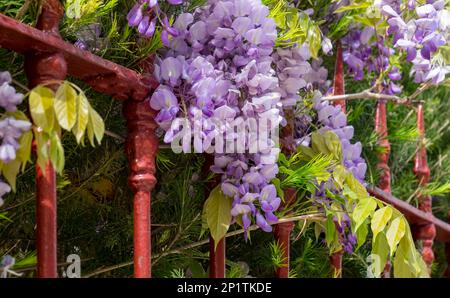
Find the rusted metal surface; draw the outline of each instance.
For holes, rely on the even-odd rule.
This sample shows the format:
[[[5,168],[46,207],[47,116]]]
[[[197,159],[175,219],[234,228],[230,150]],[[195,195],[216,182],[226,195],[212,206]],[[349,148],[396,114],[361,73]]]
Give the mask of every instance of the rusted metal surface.
[[[386,192],[391,192],[390,169],[388,165],[390,150],[390,145],[388,140],[387,119],[386,101],[379,100],[376,107],[375,124],[375,130],[378,136],[378,144],[382,151],[378,155],[378,162],[377,167],[381,170],[380,179],[378,184],[381,189]]]
[[[369,194],[391,205],[397,209],[404,214],[408,221],[412,225],[425,225],[430,223],[434,225],[436,229],[436,239],[442,242],[450,242],[450,224],[446,223],[443,221],[437,218],[430,213],[425,212],[411,205],[404,201],[394,197],[389,193],[385,192],[379,188],[370,186],[367,189]]]
[[[155,134],[155,130],[158,125],[153,121],[156,112],[151,109],[147,101],[140,102],[129,99],[124,105],[124,115],[127,121],[127,125],[128,133],[125,148],[130,167],[129,184],[134,193],[134,276],[140,278],[147,277],[151,277],[151,238],[150,219],[151,210],[150,206],[151,192],[156,183],[155,173],[156,171],[155,159],[158,146],[158,139]]]
[[[426,148],[424,143],[425,137],[425,128],[424,121],[423,104],[420,103],[417,107],[416,111],[417,123],[417,127],[419,134],[419,145],[415,158],[413,171],[417,178],[421,187],[427,186],[430,176],[430,170],[428,166]],[[413,236],[418,240],[422,240],[422,256],[430,271],[431,270],[431,266],[434,260],[434,255],[432,247],[433,245],[433,241],[436,235],[436,228],[433,223],[426,223],[428,224],[416,225],[413,228]],[[419,209],[429,214],[432,214],[432,201],[431,196],[419,193]]]
[[[49,160],[43,170],[36,164],[36,236],[37,262],[37,276],[43,278],[52,278],[57,277],[57,209],[56,176],[55,171]],[[48,80],[63,80],[67,73],[67,67],[62,55],[55,51],[46,53],[36,52],[31,50],[26,53],[25,60],[25,68],[30,88]],[[48,0],[43,3],[42,11],[37,24],[37,28],[43,30],[46,34],[55,38],[59,38],[58,24],[64,12],[63,8],[59,1],[55,0]],[[49,86],[54,89],[57,86]]]
[[[62,40],[59,36],[54,34],[57,30],[57,26],[53,27],[37,27],[44,30],[42,31],[21,23],[16,20],[0,14],[0,47],[8,49],[26,55],[30,53],[52,53],[57,52],[61,54],[67,62],[68,74],[80,79],[85,82],[97,91],[110,95],[117,99],[126,100],[131,98],[134,100],[144,100],[147,96],[151,89],[156,88],[157,82],[153,79],[144,80],[142,76],[131,70],[117,64],[101,58],[87,51],[82,50],[69,43]]]

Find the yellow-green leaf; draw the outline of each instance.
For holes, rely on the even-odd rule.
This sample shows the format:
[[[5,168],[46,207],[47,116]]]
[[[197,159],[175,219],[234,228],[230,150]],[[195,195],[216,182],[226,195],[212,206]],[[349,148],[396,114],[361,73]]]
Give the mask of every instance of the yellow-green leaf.
[[[54,95],[53,91],[46,87],[40,85],[31,90],[29,98],[29,103],[30,111],[33,121],[35,125],[42,128],[46,132],[51,132],[53,128],[54,120],[54,113],[53,109],[54,99]]]
[[[40,168],[42,169],[44,174],[46,174],[44,170],[49,159],[49,154],[48,150],[49,142],[49,138],[47,134],[43,132],[37,132],[35,129],[35,134],[34,132],[36,143],[37,163]]]
[[[19,142],[20,146],[16,154],[18,159],[21,161],[22,165],[22,172],[25,168],[26,164],[30,161],[32,145],[33,135],[31,131],[27,131],[29,132],[26,132],[20,137]]]
[[[61,127],[69,131],[71,130],[75,123],[77,114],[76,107],[76,103],[77,93],[68,82],[63,82],[59,87],[56,92],[55,97],[54,108],[57,119]]]
[[[368,233],[368,224],[364,222],[364,223],[360,225],[358,229],[356,231],[357,245],[356,249],[359,249],[366,241],[366,240]]]
[[[215,242],[216,247],[218,242],[224,237],[229,228],[232,217],[231,218],[231,213],[232,199],[224,195],[221,190],[219,184],[211,191],[210,195],[206,201],[204,206],[206,215],[207,224],[209,228],[211,235]]]
[[[50,159],[57,173],[62,173],[64,166],[65,161],[64,154],[64,150],[61,143],[60,139],[56,133],[53,133],[50,138]]]
[[[373,233],[373,237],[375,238],[377,234],[383,230],[391,218],[393,211],[392,213],[392,209],[390,206],[386,206],[376,211],[373,216],[371,223],[371,228]]]
[[[89,108],[90,106],[88,101],[84,93],[82,91],[77,97],[77,113],[76,122],[74,126],[73,127],[72,131],[75,136],[77,143],[80,143],[83,139],[89,120]]]
[[[104,134],[105,128],[103,120],[97,112],[90,106],[89,107],[89,111],[88,132],[88,137],[92,145],[95,146],[94,143],[93,137],[95,136],[96,140],[100,144]]]
[[[406,223],[403,217],[396,217],[391,223],[386,233],[386,235],[390,249],[391,255],[393,255],[396,249],[398,244],[405,234],[406,228]]]
[[[355,227],[354,230],[358,230],[359,226],[362,225],[367,218],[372,215],[377,206],[377,204],[375,200],[369,197],[368,197],[358,201],[358,203],[353,212],[352,217],[355,223]]]
[[[389,245],[386,236],[384,232],[380,232],[376,237],[374,235],[374,240],[372,246],[372,250],[371,254],[376,256],[371,258],[373,262],[369,268],[372,270],[372,274],[376,277],[380,277],[380,276],[383,271],[388,259],[389,253]]]
[[[344,185],[344,181],[345,181],[348,174],[348,173],[344,166],[340,165],[337,165],[333,170],[333,177],[335,181],[341,189],[342,189]]]
[[[413,278],[417,277],[417,272],[413,265],[411,261],[414,261],[414,254],[410,248],[411,244],[408,241],[406,236],[400,242],[394,258],[393,266],[394,278]]]
[[[21,162],[16,158],[16,159],[11,161],[7,163],[4,163],[2,167],[2,173],[4,177],[11,187],[14,192],[16,191],[16,179],[20,169]]]
[[[349,5],[340,7],[333,12],[335,13],[339,13],[352,10],[360,9],[364,9],[370,6],[370,3],[368,2],[364,2],[362,3],[353,3]]]

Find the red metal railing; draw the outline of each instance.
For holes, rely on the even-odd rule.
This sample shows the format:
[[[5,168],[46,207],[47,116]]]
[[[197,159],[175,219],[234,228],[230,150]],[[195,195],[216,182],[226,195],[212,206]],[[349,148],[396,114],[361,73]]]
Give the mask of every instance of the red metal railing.
[[[94,89],[120,100],[126,100],[124,107],[124,116],[127,121],[128,134],[126,144],[126,151],[130,166],[129,184],[134,193],[134,277],[151,277],[151,251],[150,206],[151,192],[156,183],[155,172],[155,158],[158,145],[158,140],[155,134],[156,125],[154,121],[155,112],[144,101],[158,84],[153,78],[145,78],[131,70],[79,49],[60,39],[58,32],[58,24],[62,14],[62,8],[59,0],[45,0],[36,29],[0,14],[0,47],[26,55],[26,71],[30,87],[51,79],[62,80],[68,74],[84,81]],[[433,261],[432,246],[434,238],[446,243],[446,254],[449,265],[445,274],[450,277],[450,225],[434,217],[431,212],[431,200],[429,196],[421,196],[419,209],[390,195],[390,176],[388,164],[389,152],[389,145],[387,141],[386,106],[384,102],[378,102],[376,114],[376,130],[380,137],[379,145],[387,149],[380,155],[379,166],[382,170],[380,189],[372,187],[367,188],[370,194],[392,205],[402,212],[415,228],[416,239],[424,241],[423,256],[428,265]],[[46,167],[44,176],[41,168],[37,167],[37,229],[38,277],[57,277],[56,249],[57,245],[56,232],[56,196],[55,173],[51,166]],[[284,261],[283,266],[277,270],[276,277],[288,277],[290,239],[293,223],[276,225],[274,235],[283,249]],[[225,277],[225,241],[221,240],[214,251],[214,243],[210,240],[210,277]],[[416,157],[414,171],[422,186],[426,184],[429,178],[429,169],[426,162],[426,147],[421,143]],[[344,94],[344,77],[341,47],[338,44],[334,86],[334,94]],[[422,139],[426,136],[423,121],[423,106],[419,105],[417,109],[418,128]],[[330,258],[336,274],[340,276],[342,268],[342,256],[338,253]],[[291,190],[286,190],[286,204],[295,198],[295,193]],[[345,110],[345,100],[337,103]],[[290,148],[283,149],[289,153]]]
[[[342,49],[341,43],[338,40],[336,47],[336,56],[334,77],[333,86],[333,95],[345,95],[344,67]],[[330,257],[330,262],[332,269],[333,273],[333,277],[337,278],[342,277],[342,266],[343,250],[333,253]],[[345,100],[337,100],[332,102],[333,105],[340,105],[342,112],[346,113],[346,104]]]

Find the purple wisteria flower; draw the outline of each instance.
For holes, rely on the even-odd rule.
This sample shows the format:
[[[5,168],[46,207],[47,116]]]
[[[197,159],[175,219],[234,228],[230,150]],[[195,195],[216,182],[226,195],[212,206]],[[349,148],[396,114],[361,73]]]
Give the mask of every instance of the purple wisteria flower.
[[[162,37],[168,48],[162,57],[157,60],[154,74],[161,85],[150,100],[152,108],[159,112],[156,121],[166,132],[164,140],[169,143],[180,131],[178,117],[188,119],[192,128],[199,124],[202,129],[194,138],[194,152],[215,152],[215,161],[210,170],[222,176],[221,189],[224,194],[233,199],[232,210],[233,221],[239,221],[246,230],[253,222],[266,231],[272,230],[270,225],[278,220],[275,214],[280,204],[280,199],[273,192],[276,187],[270,183],[278,172],[277,161],[279,150],[272,141],[267,143],[265,149],[251,154],[250,149],[256,142],[247,135],[243,136],[229,130],[233,121],[270,117],[269,130],[277,126],[282,122],[281,109],[282,105],[278,85],[278,80],[272,67],[272,56],[277,34],[275,21],[269,18],[269,9],[258,0],[209,0],[206,5],[198,9],[193,13],[184,13],[178,16],[170,30],[163,32]],[[229,141],[244,144],[241,152],[228,152],[226,145]],[[135,11],[130,19],[135,24],[141,21],[140,11]],[[222,135],[227,138],[216,139]],[[166,35],[173,36],[169,40]]]
[[[161,39],[166,46],[169,42],[169,36],[177,37],[178,33],[177,29],[171,26],[167,17],[161,10],[159,5],[158,0],[138,0],[137,2],[128,13],[127,18],[129,26],[133,27],[137,27],[138,32],[144,37],[148,38],[152,37],[154,33],[156,28],[157,20],[161,20],[161,25],[163,29],[161,33]],[[183,0],[167,0],[168,3],[172,5],[178,5],[183,3]]]
[[[415,1],[408,1],[408,8],[415,11],[415,16],[407,21],[403,17],[400,10],[385,1],[381,2],[380,7],[381,11],[386,17],[389,25],[388,32],[393,38],[395,48],[403,49],[406,53],[406,59],[413,64],[410,75],[414,77],[415,82],[419,83],[427,81],[431,81],[434,85],[442,82],[450,71],[450,66],[446,64],[445,58],[439,52],[439,48],[449,44],[450,16],[450,12],[446,9],[444,0],[437,1],[429,1],[425,4],[417,7]]]
[[[390,68],[390,72],[388,74],[388,78],[383,80],[382,85],[382,93],[389,94],[401,93],[401,87],[393,82],[402,79],[397,67],[390,67],[389,57],[395,53],[395,51],[387,46],[385,38],[382,36],[377,36],[375,39],[375,30],[371,27],[360,28],[355,27],[342,39],[343,51],[343,59],[348,67],[350,73],[355,80],[362,80],[365,76],[365,72],[378,74],[385,71]],[[375,50],[376,55],[373,54]]]
[[[19,140],[23,133],[29,131],[31,128],[31,122],[24,120],[19,120],[12,116],[3,116],[0,120],[0,161],[6,164],[16,159],[16,152],[20,147]],[[23,94],[17,93],[14,87],[10,85],[12,78],[10,72],[0,72],[0,106],[8,112],[13,112],[17,110],[17,106],[23,101]],[[0,205],[3,204],[2,196],[11,191],[11,187],[0,179]]]

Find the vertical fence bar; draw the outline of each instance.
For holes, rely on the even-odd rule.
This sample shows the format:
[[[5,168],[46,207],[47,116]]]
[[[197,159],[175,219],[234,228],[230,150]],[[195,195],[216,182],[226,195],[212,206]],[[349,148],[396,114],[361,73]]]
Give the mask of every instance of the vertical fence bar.
[[[292,222],[287,222],[274,225],[273,233],[276,240],[282,251],[283,262],[281,263],[279,268],[276,269],[276,278],[289,278],[290,263],[290,238],[294,225]],[[281,129],[281,150],[287,157],[297,150],[292,142],[294,130],[294,114],[292,110],[285,110],[285,116],[287,121],[287,125]],[[296,197],[296,190],[291,188],[287,188],[283,190],[284,194],[284,200],[281,204],[280,210],[289,207],[294,201]]]
[[[215,245],[215,241],[210,236],[209,249],[210,254],[209,257],[209,278],[224,278],[226,273],[225,266],[225,246],[226,248],[225,242],[225,238],[221,239],[218,243],[216,248]]]
[[[337,41],[336,46],[336,56],[334,76],[333,89],[333,95],[344,95],[345,93],[344,66],[342,52],[342,47],[340,41]],[[337,100],[332,102],[333,105],[340,105],[343,112],[345,113],[346,111],[346,102],[343,98],[342,100]]]
[[[53,167],[49,161],[43,170],[36,163],[36,194],[37,198],[36,213],[36,238],[37,260],[37,276],[41,278],[53,278],[57,277],[57,212],[56,175]],[[30,52],[25,57],[25,69],[29,83],[30,88],[49,80],[64,80],[67,73],[67,66],[63,56],[55,52]],[[36,27],[46,33],[59,37],[59,22],[64,13],[64,9],[58,0],[47,0],[42,3],[42,9]],[[55,90],[58,86],[54,85],[49,87]]]
[[[209,278],[225,278],[226,272],[226,240],[227,239],[223,238],[217,243],[217,247],[213,238],[210,235],[209,242]],[[202,174],[205,180],[208,176],[208,173],[210,173],[210,168],[214,163],[214,157],[210,154],[205,154],[205,163],[202,169]],[[208,182],[205,191],[205,200],[209,195],[209,194],[220,182],[220,176],[215,176],[212,180]]]
[[[131,99],[125,102],[123,109],[127,124],[128,133],[125,148],[129,160],[130,172],[128,180],[130,186],[134,193],[134,277],[141,278],[151,277],[151,209],[150,204],[151,192],[156,183],[155,173],[156,169],[155,162],[156,154],[158,147],[158,139],[155,134],[156,124],[153,119],[157,113],[150,108],[148,101],[134,101]]]
[[[375,123],[375,130],[378,136],[378,145],[381,149],[381,151],[378,155],[378,162],[377,166],[381,171],[379,183],[379,187],[384,191],[389,193],[391,192],[390,171],[388,164],[390,152],[390,144],[388,140],[387,115],[386,102],[382,100],[378,100],[376,108]]]
[[[386,102],[383,100],[378,100],[376,105],[375,124],[375,130],[378,136],[378,145],[381,149],[380,153],[378,153],[378,161],[377,168],[381,170],[380,178],[378,184],[381,189],[386,192],[391,193],[391,178],[390,169],[388,164],[390,153],[390,144],[388,140],[387,117],[387,111]],[[382,276],[382,277],[386,278],[390,278],[391,265],[390,260],[387,260]]]
[[[419,134],[419,147],[416,153],[413,171],[417,178],[421,187],[427,186],[430,176],[430,170],[428,166],[426,149],[425,144],[425,131],[424,118],[423,105],[421,102],[417,107],[416,114],[417,112],[417,127]],[[415,227],[415,238],[418,240],[422,240],[422,256],[430,271],[431,270],[431,266],[434,260],[434,255],[432,247],[433,245],[433,241],[436,235],[436,230],[434,224],[426,224]],[[419,209],[425,212],[432,214],[432,200],[430,195],[424,195],[419,193]]]
[[[336,48],[336,56],[334,76],[333,89],[333,95],[344,95],[345,93],[344,67],[342,52],[342,47],[340,41],[337,41]],[[330,262],[332,269],[333,273],[333,277],[339,278],[342,277],[342,264],[343,250],[331,254],[330,258]],[[346,112],[346,100],[338,100],[331,103],[336,106],[340,104],[342,112]]]
[[[282,257],[283,261],[280,267],[276,268],[276,278],[288,278],[290,269],[290,239],[291,233],[294,227],[294,222],[285,222],[275,225],[274,231],[274,235],[282,251]],[[296,193],[295,189],[288,188],[284,190],[285,202],[285,207],[295,200]]]

